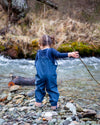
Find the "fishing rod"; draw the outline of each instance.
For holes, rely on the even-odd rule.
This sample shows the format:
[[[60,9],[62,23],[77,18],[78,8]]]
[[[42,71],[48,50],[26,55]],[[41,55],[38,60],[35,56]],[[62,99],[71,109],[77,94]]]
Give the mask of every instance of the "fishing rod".
[[[87,70],[90,75],[96,83],[100,85],[100,84],[94,77],[90,71],[87,66],[81,58],[79,54],[79,59],[84,66]],[[63,40],[59,43],[58,44],[56,47],[57,50],[58,48],[63,42],[66,38],[66,36],[64,40]],[[71,46],[71,47],[73,50],[74,51],[76,50]]]

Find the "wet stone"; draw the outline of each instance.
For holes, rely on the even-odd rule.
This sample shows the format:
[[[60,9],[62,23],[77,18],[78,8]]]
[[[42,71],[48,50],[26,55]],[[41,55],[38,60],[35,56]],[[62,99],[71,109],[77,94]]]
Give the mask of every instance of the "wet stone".
[[[8,96],[7,95],[6,93],[5,93],[4,92],[1,96],[0,94],[0,98],[2,99]]]
[[[82,118],[81,120],[86,122],[87,121],[91,121],[91,119],[89,118]]]
[[[14,108],[9,108],[9,111],[12,112],[16,109]]]
[[[1,102],[0,104],[0,108],[2,108],[5,104]]]
[[[4,107],[3,110],[5,112],[9,109],[6,107]]]
[[[84,111],[83,116],[84,117],[88,117],[88,118],[96,115],[96,111],[95,110],[87,109],[82,110]]]
[[[13,125],[18,125],[18,123],[14,123]]]
[[[81,120],[80,125],[86,125],[84,121],[82,121]]]
[[[56,123],[57,120],[56,119],[52,119],[51,122]]]
[[[35,93],[35,91],[33,90],[30,91],[26,93],[28,94],[25,94],[29,97],[32,97]]]
[[[88,121],[87,120],[86,125],[99,125],[95,122],[97,121]]]
[[[69,124],[72,125],[79,125],[81,124],[76,121],[73,121]]]
[[[69,109],[72,113],[74,115],[76,115],[76,108],[73,103],[68,102],[66,105],[67,109],[68,107]]]
[[[34,102],[32,102],[27,105],[32,106],[34,105]]]
[[[64,121],[62,125],[68,125],[72,122],[68,120],[67,120],[65,121]]]
[[[7,99],[8,101],[12,100],[11,92],[10,94],[9,92]]]
[[[100,119],[100,111],[97,111],[96,118],[99,119]]]
[[[78,112],[82,112],[83,110],[83,109],[79,104],[75,104],[76,108],[76,109]]]
[[[20,89],[20,86],[16,85],[10,87],[10,92],[14,92]]]
[[[0,118],[0,125],[2,125],[5,121],[5,120]]]

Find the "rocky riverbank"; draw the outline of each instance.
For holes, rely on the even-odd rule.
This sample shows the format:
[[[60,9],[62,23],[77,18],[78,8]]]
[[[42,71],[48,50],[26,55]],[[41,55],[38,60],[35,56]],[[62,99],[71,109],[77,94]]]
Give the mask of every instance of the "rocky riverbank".
[[[60,96],[59,100],[60,108],[55,111],[52,111],[50,107],[49,98],[47,94],[45,98],[43,101],[44,106],[41,108],[39,108],[35,107],[34,102],[35,104],[34,89],[35,89],[33,86],[32,94],[31,96],[29,95],[30,91],[26,91],[24,87],[22,88],[19,86],[15,86],[17,85],[13,86],[9,89],[5,91],[2,90],[2,94],[0,96],[0,125],[22,125],[99,125],[100,123],[100,111],[98,111],[91,109],[87,109],[87,107],[83,108],[72,100],[68,100],[65,96]]]

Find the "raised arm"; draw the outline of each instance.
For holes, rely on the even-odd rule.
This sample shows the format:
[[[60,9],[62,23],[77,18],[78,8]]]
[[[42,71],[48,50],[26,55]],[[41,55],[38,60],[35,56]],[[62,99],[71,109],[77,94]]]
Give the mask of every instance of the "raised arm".
[[[61,53],[58,51],[52,48],[52,55],[56,58],[61,58],[70,57],[79,58],[79,53],[77,51],[75,52],[62,53]]]

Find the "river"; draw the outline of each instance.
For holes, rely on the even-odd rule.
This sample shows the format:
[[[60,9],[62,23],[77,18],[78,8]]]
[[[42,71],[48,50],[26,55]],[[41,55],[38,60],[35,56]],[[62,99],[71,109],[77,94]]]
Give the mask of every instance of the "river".
[[[67,96],[65,97],[69,100],[73,100],[77,103],[81,105],[83,107],[87,107],[100,110],[100,85],[97,84],[91,77],[84,66],[79,59],[66,58],[66,59],[63,60],[63,59],[58,60],[58,67],[57,71],[58,77],[58,87],[61,96]],[[18,59],[14,59],[14,60],[0,56],[0,92],[7,90],[8,88],[7,83],[11,80],[10,75],[11,74],[18,76],[31,77],[35,77],[36,72],[34,64],[35,62],[34,60]],[[87,58],[82,58],[82,59],[88,67],[91,72],[97,81],[98,80],[100,83],[100,58],[92,57],[85,57]],[[33,87],[27,87],[24,89],[30,89]]]

